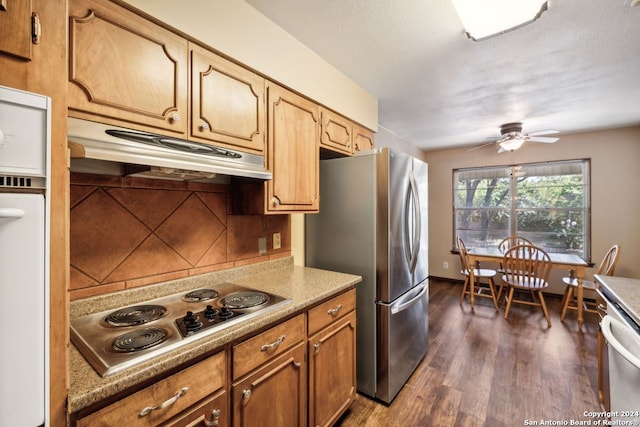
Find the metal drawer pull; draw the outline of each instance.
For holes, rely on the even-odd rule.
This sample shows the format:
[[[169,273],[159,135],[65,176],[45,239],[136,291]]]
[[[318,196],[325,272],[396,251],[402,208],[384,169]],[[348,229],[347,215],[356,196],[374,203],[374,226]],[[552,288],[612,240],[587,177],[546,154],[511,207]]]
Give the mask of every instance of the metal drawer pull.
[[[341,304],[336,307],[328,310],[327,313],[328,314],[334,316],[336,316],[341,309],[342,309],[342,305]]]
[[[241,403],[244,407],[246,405],[251,397],[252,393],[251,390],[247,389],[242,391],[243,398]]]
[[[221,409],[217,409],[212,411],[211,415],[212,417],[211,421],[205,420],[205,423],[207,427],[215,427],[219,425],[219,419],[221,415]]]
[[[317,343],[313,345],[314,349],[314,354],[320,353],[319,352],[321,347],[321,343]]]
[[[149,414],[154,410],[163,409],[173,404],[189,390],[189,387],[183,387],[177,394],[172,397],[161,404],[154,406],[146,407],[140,412],[139,417],[143,417]]]
[[[279,346],[284,340],[286,335],[282,335],[282,336],[272,343],[270,344],[266,344],[261,347],[261,351],[264,352],[273,350]]]

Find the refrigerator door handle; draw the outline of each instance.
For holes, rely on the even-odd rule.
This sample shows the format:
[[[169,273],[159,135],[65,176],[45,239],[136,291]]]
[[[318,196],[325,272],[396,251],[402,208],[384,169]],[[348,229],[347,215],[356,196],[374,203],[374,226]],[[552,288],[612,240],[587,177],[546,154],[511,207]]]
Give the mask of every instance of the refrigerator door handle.
[[[408,309],[415,303],[421,300],[423,296],[428,290],[427,282],[422,284],[417,287],[422,286],[422,288],[417,294],[417,295],[411,298],[407,301],[400,300],[393,304],[390,308],[391,314],[396,314]]]
[[[405,198],[405,206],[404,231],[405,255],[409,265],[409,270],[413,273],[416,267],[418,257],[421,223],[419,201],[419,197],[417,189],[417,184],[412,171],[409,176],[409,183]],[[412,238],[409,241],[409,215],[413,214],[413,221],[414,225]],[[413,210],[410,214],[409,209],[411,204],[413,200]]]

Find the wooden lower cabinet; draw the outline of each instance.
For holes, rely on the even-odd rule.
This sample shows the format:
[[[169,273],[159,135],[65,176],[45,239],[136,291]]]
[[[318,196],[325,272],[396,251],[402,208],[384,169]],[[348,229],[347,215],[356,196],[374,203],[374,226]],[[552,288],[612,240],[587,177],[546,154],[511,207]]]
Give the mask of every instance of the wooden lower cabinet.
[[[309,338],[308,344],[309,362],[309,426],[332,426],[348,408],[356,397],[356,341],[356,319],[355,312],[351,311],[347,316]]]
[[[307,403],[306,380],[305,343],[301,342],[296,346],[246,377],[232,386],[233,427],[241,427],[306,426],[306,407]]]
[[[332,426],[352,403],[356,396],[356,294],[355,289],[351,289],[309,310],[308,315],[308,329],[309,337],[308,341],[309,389],[309,426]]]

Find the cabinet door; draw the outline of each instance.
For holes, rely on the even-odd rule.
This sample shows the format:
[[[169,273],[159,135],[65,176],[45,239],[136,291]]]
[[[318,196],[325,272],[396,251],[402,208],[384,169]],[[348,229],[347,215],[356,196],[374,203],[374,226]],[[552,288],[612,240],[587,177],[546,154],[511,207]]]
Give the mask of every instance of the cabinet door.
[[[306,426],[306,383],[305,343],[301,343],[264,367],[251,374],[244,380],[233,385],[233,427],[243,427]]]
[[[354,152],[368,150],[374,148],[374,137],[373,132],[365,128],[358,126],[354,126]]]
[[[352,143],[353,133],[353,125],[349,120],[339,115],[328,110],[322,109],[322,116],[321,147],[340,153],[350,155],[353,153],[353,147]]]
[[[273,83],[268,83],[267,89],[268,97],[268,142],[267,167],[273,174],[273,179],[267,182],[266,213],[289,212],[318,212],[319,202],[319,106]]]
[[[32,25],[31,21],[32,5],[31,0],[2,0],[0,3],[0,52],[8,55],[27,60],[31,60]]]
[[[222,391],[205,400],[184,414],[173,419],[169,422],[161,425],[161,427],[229,427],[227,393]]]
[[[310,338],[308,343],[309,361],[309,426],[331,426],[342,415],[355,399],[356,393],[356,316],[354,311],[348,315]]]
[[[116,4],[102,0],[69,0],[69,76],[68,93],[69,115],[87,118],[100,117],[100,120],[151,131],[158,129],[170,131],[177,136],[186,137],[187,117],[188,50],[186,40]]]
[[[191,75],[192,89],[190,133],[193,139],[203,142],[211,142],[227,144],[260,152],[264,151],[264,133],[265,119],[264,96],[265,86],[264,79],[256,74],[196,45],[191,44]]]

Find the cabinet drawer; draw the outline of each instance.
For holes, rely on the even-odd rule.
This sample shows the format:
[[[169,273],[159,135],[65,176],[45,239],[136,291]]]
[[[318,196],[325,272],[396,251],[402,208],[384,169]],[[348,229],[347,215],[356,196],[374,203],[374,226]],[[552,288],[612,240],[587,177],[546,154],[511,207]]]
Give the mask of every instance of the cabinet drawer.
[[[226,352],[221,352],[205,360],[119,401],[77,421],[77,427],[116,426],[134,427],[141,426],[149,427],[158,425],[179,413],[205,397],[226,386]],[[163,404],[167,405],[162,408],[150,410],[145,408],[159,407]]]
[[[264,332],[233,347],[233,379],[235,380],[257,367],[279,355],[292,346],[304,340],[306,336],[305,329],[305,315],[301,314],[296,317],[287,321]]]
[[[308,311],[308,324],[309,334],[312,334],[347,314],[355,309],[356,297],[356,292],[354,288],[327,301]]]
[[[219,427],[228,427],[230,418],[229,415],[229,409],[227,393],[224,391],[220,391],[200,403],[183,414],[181,414],[167,423],[160,427],[196,427],[200,426]]]

